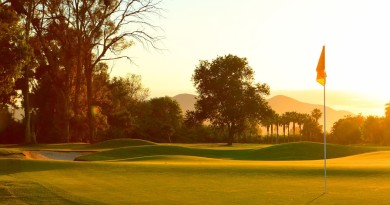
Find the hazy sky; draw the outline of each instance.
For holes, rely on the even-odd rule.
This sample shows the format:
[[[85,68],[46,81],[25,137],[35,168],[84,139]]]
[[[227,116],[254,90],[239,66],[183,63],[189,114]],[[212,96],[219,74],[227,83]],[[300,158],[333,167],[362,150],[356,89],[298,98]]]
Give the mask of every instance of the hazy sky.
[[[142,76],[144,86],[150,89],[152,98],[166,95],[171,96],[181,93],[196,93],[190,78],[199,60],[211,60],[229,53],[248,58],[250,66],[256,71],[256,81],[270,85],[272,94],[282,94],[280,89],[289,94],[289,90],[321,90],[322,86],[315,81],[316,73],[315,69],[321,52],[322,46],[326,45],[326,56],[327,88],[330,92],[339,92],[334,98],[344,97],[344,99],[330,99],[330,102],[340,102],[329,105],[339,109],[352,110],[356,113],[383,115],[384,104],[390,100],[390,1],[382,0],[236,0],[163,0],[164,17],[153,21],[165,30],[159,33],[166,37],[159,45],[167,51],[146,50],[140,45],[125,51],[137,65],[132,65],[125,61],[116,61],[111,75],[124,75],[128,73],[134,73]],[[304,101],[319,104],[323,103],[321,95],[312,95],[309,91]],[[352,95],[343,95],[349,91]]]

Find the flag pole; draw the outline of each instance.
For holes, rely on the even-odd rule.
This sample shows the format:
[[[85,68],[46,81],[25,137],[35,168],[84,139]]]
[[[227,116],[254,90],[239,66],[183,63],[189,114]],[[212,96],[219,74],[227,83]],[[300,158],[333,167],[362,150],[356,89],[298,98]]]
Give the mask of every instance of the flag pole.
[[[326,102],[326,97],[325,90],[326,92],[325,87],[326,87],[324,84],[323,88],[324,86],[324,109],[323,107],[324,111],[324,193],[326,193],[326,175],[327,177],[326,168],[326,104],[325,106]]]
[[[324,45],[320,56],[316,70],[317,72],[317,77],[316,79],[318,83],[319,83],[323,86],[324,90],[323,99],[324,97],[324,106],[323,110],[324,116],[324,193],[326,193],[326,87],[326,80],[325,63],[325,45]]]

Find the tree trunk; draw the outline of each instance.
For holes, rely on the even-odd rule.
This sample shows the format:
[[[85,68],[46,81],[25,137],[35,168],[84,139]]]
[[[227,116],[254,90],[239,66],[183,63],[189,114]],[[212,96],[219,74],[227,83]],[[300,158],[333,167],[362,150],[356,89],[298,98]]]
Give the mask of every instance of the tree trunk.
[[[293,142],[295,137],[296,137],[295,126],[295,122],[293,122]]]
[[[31,115],[30,111],[31,111],[30,105],[29,82],[29,62],[27,62],[27,65],[24,65],[24,85],[22,91],[24,103],[24,110],[25,116],[24,120],[25,126],[25,143],[28,144],[36,144],[36,140],[35,135],[31,135]],[[28,6],[28,13],[26,19],[25,30],[25,34],[24,39],[25,37],[26,42],[28,42],[30,30],[31,17],[32,13],[32,3],[30,2]]]
[[[29,90],[28,75],[28,70],[26,65],[24,70],[25,74],[24,81],[25,84],[22,90],[24,104],[24,123],[25,131],[24,129],[25,142],[26,144],[30,144],[34,143],[32,138],[31,137],[31,119],[29,94]]]
[[[234,133],[231,131],[229,131],[227,144],[228,146],[232,146],[234,137]]]
[[[82,74],[81,71],[82,67],[81,60],[82,57],[81,38],[82,37],[78,36],[78,53],[77,60],[76,73],[76,77],[74,99],[74,104],[73,108],[74,114],[77,118],[79,115],[79,99],[81,83]]]
[[[88,108],[87,110],[88,126],[89,134],[88,139],[90,143],[93,143],[94,137],[94,117],[92,111],[93,107],[92,100],[92,72],[88,71],[89,72],[86,72],[87,90],[87,104]]]
[[[232,125],[228,125],[228,133],[227,146],[232,146],[234,138],[234,132],[233,127]]]
[[[290,132],[289,125],[291,124],[288,124],[287,127],[287,142],[291,141],[290,140],[289,138],[290,138],[289,130]]]
[[[267,129],[266,142],[268,145],[269,141],[269,125],[267,125]]]

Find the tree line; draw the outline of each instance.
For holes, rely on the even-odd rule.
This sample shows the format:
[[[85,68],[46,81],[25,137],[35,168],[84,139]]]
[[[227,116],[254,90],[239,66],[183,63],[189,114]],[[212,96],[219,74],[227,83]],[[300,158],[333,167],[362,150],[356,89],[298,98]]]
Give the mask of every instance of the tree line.
[[[314,109],[310,114],[304,113],[300,113],[293,111],[284,113],[280,115],[273,111],[270,116],[263,121],[262,124],[266,129],[266,133],[264,141],[267,143],[285,143],[297,141],[315,141],[320,142],[322,138],[322,128],[318,121],[322,114],[319,109]]]
[[[270,94],[270,88],[267,84],[254,82],[254,70],[250,67],[247,59],[230,54],[223,56],[219,56],[211,61],[201,60],[194,70],[192,80],[198,94],[195,110],[182,113],[177,102],[168,97],[148,99],[149,95],[148,89],[143,87],[140,76],[132,75],[110,78],[107,61],[126,57],[119,53],[137,42],[154,47],[160,38],[154,31],[158,28],[150,20],[152,15],[160,15],[159,1],[150,0],[132,1],[119,0],[91,1],[80,0],[70,1],[28,0],[29,1],[8,0],[0,2],[0,84],[0,143],[94,142],[107,139],[128,137],[144,139],[159,142],[226,142],[229,146],[236,142],[249,142],[278,143],[296,141],[321,141],[322,131],[317,121],[321,116],[321,111],[316,109],[310,114],[287,112],[280,115],[270,108],[265,98]],[[336,122],[332,129],[330,138],[332,142],[348,144],[358,143],[389,144],[389,103],[386,108],[386,117],[347,117]],[[22,122],[14,121],[8,109],[19,104],[24,108],[24,117]],[[266,135],[259,133],[259,126],[266,126]]]
[[[71,1],[61,0],[57,1],[43,0],[1,0],[0,5],[0,54],[1,58],[0,65],[1,80],[0,97],[2,106],[10,106],[15,105],[17,99],[22,99],[21,103],[24,110],[24,143],[37,143],[36,133],[45,132],[50,135],[52,129],[62,130],[63,141],[70,142],[75,132],[82,128],[88,132],[82,134],[76,133],[91,142],[95,141],[103,117],[96,113],[105,102],[104,90],[99,86],[107,79],[107,66],[106,61],[129,57],[119,55],[122,51],[136,43],[140,43],[148,46],[156,47],[156,42],[161,38],[156,31],[159,29],[151,20],[153,16],[159,16],[161,11],[160,7],[161,2],[157,0],[143,0],[137,1],[115,0],[94,1],[78,0]],[[50,129],[38,125],[43,120]]]
[[[387,103],[385,109],[385,113],[384,117],[373,116],[369,116],[365,117],[361,115],[353,116],[347,116],[335,122],[333,126],[329,137],[329,141],[334,143],[345,144],[361,144],[384,145],[390,145],[390,103]]]

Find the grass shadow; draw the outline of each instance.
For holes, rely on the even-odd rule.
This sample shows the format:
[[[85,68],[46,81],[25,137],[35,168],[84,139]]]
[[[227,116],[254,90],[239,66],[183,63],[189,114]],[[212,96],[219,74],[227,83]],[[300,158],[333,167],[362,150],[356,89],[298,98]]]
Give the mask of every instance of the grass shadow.
[[[313,199],[306,203],[306,205],[310,205],[311,204],[325,195],[326,193],[325,192],[321,194]]]

